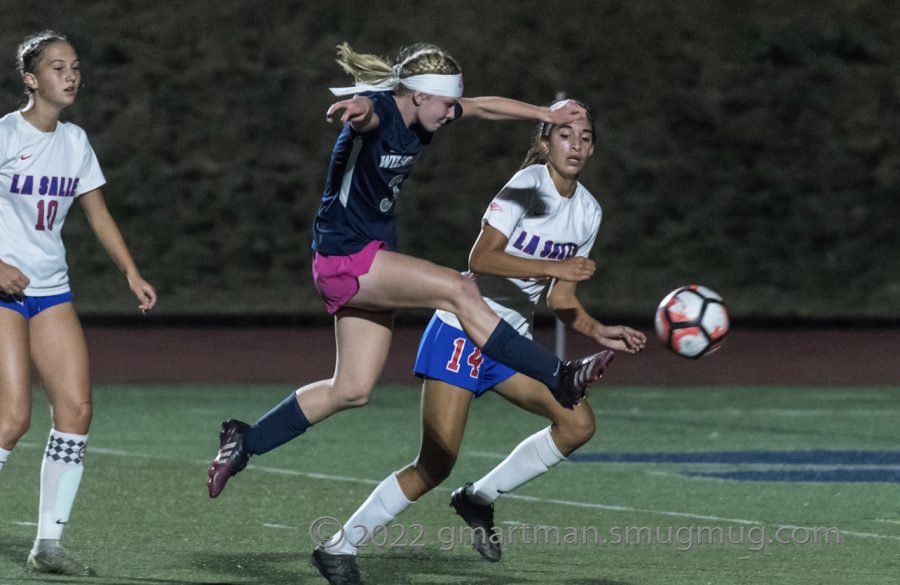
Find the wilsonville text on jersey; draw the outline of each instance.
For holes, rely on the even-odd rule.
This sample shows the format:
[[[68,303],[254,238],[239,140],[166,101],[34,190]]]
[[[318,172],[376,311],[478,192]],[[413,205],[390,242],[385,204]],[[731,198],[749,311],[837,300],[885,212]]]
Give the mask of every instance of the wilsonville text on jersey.
[[[379,166],[380,168],[391,169],[399,168],[412,165],[418,157],[418,154],[414,155],[395,155],[382,155],[380,161]]]

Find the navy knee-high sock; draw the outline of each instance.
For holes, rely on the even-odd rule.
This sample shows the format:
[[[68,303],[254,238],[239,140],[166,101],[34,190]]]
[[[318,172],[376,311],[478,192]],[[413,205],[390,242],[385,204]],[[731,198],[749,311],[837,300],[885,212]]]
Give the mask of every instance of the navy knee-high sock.
[[[517,371],[542,382],[552,390],[557,390],[559,386],[561,367],[561,362],[553,353],[535,342],[521,335],[502,318],[481,350],[483,354],[508,366]]]
[[[251,426],[246,436],[246,445],[251,454],[257,455],[265,453],[304,433],[307,428],[312,426],[300,408],[294,391],[289,396],[259,419],[255,424]]]

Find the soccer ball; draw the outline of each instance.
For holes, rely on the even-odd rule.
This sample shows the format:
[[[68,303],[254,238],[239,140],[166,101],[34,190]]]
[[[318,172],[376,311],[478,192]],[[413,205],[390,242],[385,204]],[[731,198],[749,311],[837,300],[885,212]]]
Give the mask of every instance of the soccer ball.
[[[655,320],[655,328],[660,341],[667,347],[680,356],[692,359],[696,359],[712,353],[720,347],[729,329],[729,314],[721,296],[707,287],[694,284],[675,289],[663,298],[656,311]]]

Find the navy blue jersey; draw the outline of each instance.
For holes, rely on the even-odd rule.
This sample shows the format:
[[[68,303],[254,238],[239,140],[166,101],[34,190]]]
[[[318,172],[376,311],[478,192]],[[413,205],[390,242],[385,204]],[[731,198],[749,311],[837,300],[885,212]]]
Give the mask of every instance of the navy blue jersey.
[[[390,249],[396,248],[396,201],[403,182],[410,173],[421,152],[430,143],[432,135],[416,124],[407,128],[391,92],[366,92],[361,94],[372,99],[379,126],[367,133],[355,132],[348,123],[342,130],[332,151],[323,197],[315,218],[313,249],[324,255],[347,255],[357,252],[373,240],[385,241]],[[457,105],[457,116],[461,115],[461,108]]]

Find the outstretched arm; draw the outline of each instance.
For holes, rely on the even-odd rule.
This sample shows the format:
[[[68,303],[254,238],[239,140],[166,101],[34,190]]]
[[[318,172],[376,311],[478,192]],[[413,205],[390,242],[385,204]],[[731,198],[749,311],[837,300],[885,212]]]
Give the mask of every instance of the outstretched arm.
[[[119,229],[109,212],[100,189],[95,189],[81,196],[79,200],[91,227],[99,241],[121,271],[125,274],[130,288],[140,302],[139,309],[144,312],[149,311],[156,304],[157,294],[153,286],[144,280],[131,256]]]
[[[364,96],[357,96],[350,99],[342,100],[335,103],[330,106],[326,113],[326,121],[332,122],[335,116],[339,114],[341,123],[345,124],[349,123],[354,130],[361,133],[367,132],[373,129],[379,125],[380,120],[374,112],[372,100]]]
[[[566,100],[557,104],[553,108],[537,106],[509,98],[491,96],[492,97],[460,98],[459,102],[462,107],[463,117],[472,116],[492,120],[504,120],[529,119],[557,125],[565,124],[586,116],[585,108],[573,100]]]
[[[548,305],[565,325],[609,348],[630,353],[640,352],[645,347],[646,337],[643,333],[626,326],[608,326],[603,324],[588,313],[575,295],[576,283],[572,282],[558,281],[553,284],[548,297]]]

